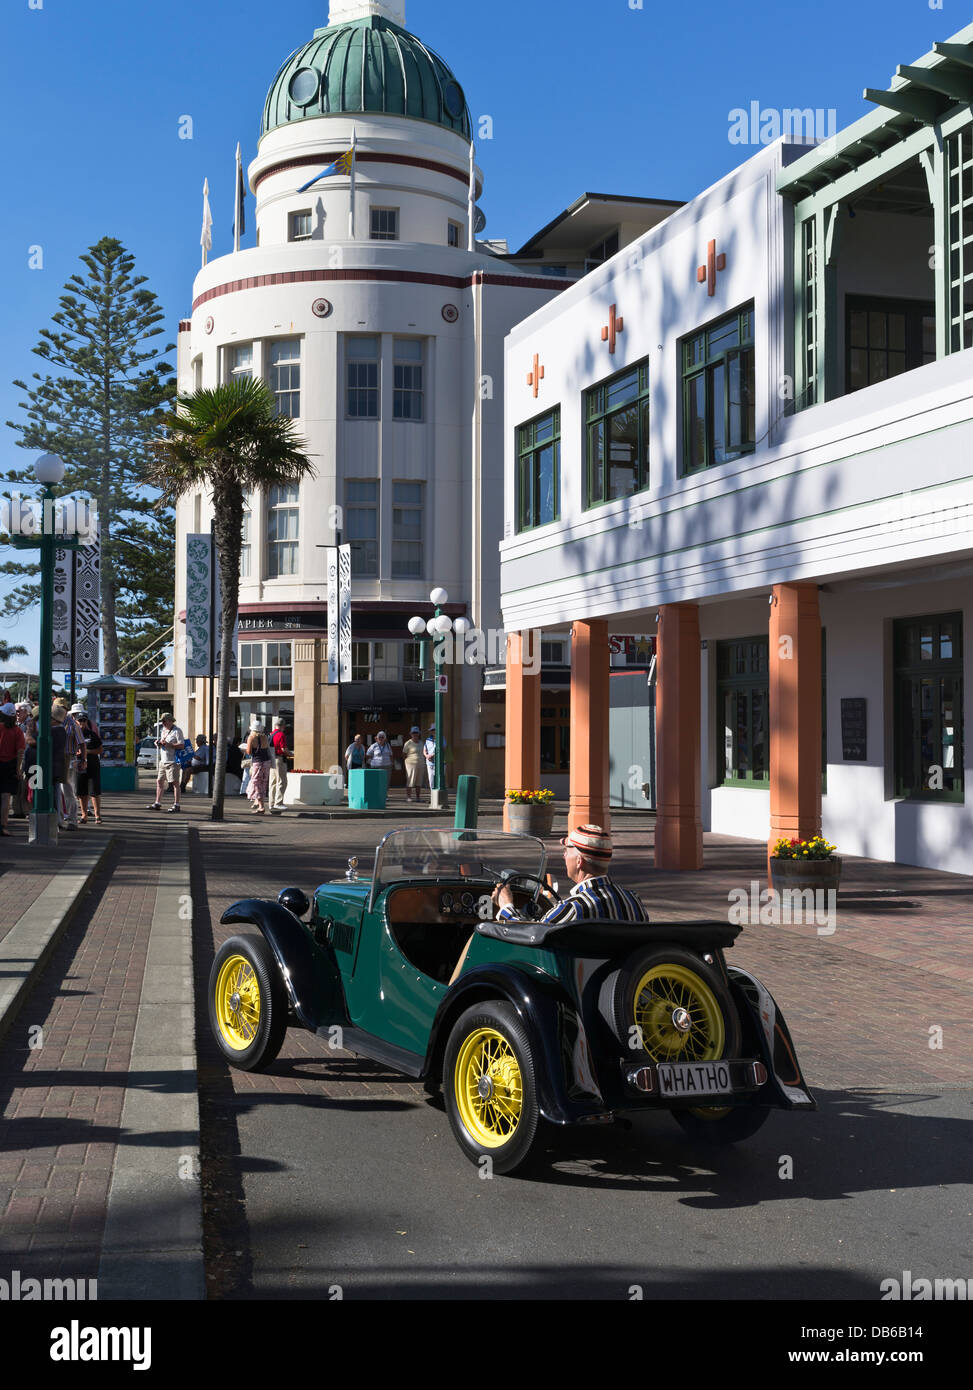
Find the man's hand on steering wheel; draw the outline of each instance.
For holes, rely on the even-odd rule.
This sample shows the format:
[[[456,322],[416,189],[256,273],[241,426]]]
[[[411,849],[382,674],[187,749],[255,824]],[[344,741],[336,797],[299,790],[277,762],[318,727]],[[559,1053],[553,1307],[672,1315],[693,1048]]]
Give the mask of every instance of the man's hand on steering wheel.
[[[518,881],[528,887],[533,885],[533,893],[530,902],[524,906],[525,915],[532,919],[540,915],[540,900],[543,894],[553,907],[563,901],[555,890],[535,875],[504,870],[498,877],[498,882],[492,894],[493,900],[499,908],[516,905],[510,884]]]

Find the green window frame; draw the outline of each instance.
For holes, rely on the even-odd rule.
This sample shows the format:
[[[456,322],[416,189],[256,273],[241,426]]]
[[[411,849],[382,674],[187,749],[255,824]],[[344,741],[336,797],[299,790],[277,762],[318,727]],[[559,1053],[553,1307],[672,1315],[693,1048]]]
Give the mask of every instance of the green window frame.
[[[650,406],[648,358],[585,392],[585,486],[584,505],[586,509],[645,490],[649,485]]]
[[[518,427],[517,434],[516,531],[520,533],[560,520],[560,406]]]
[[[962,613],[955,612],[893,621],[894,702],[894,794],[911,800],[964,802],[963,691]]]
[[[932,302],[849,295],[845,299],[846,319],[846,373],[845,390],[848,394],[936,360],[936,332],[935,307]]]
[[[752,303],[690,335],[681,343],[683,407],[683,475],[689,475],[730,461],[755,451],[755,396],[754,307]]]
[[[746,788],[769,787],[770,750],[769,735],[769,641],[767,637],[754,636],[749,638],[717,642],[716,744],[722,762],[718,784]]]

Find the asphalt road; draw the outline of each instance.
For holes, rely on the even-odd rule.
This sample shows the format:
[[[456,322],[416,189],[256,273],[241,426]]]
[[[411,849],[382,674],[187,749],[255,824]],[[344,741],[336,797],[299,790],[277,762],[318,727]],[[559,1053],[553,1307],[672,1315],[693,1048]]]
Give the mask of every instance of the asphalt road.
[[[955,1083],[867,1086],[871,1067],[853,1056],[845,1066],[833,1040],[821,1036],[820,1010],[855,1011],[856,1000],[837,967],[824,1005],[802,984],[800,958],[775,945],[785,985],[786,1012],[821,1109],[813,1115],[779,1113],[748,1143],[715,1153],[695,1149],[667,1114],[645,1116],[628,1129],[619,1127],[557,1134],[539,1172],[529,1178],[482,1178],[455,1146],[441,1101],[380,1066],[329,1050],[324,1040],[292,1031],[272,1071],[258,1077],[225,1070],[199,1021],[211,1296],[235,1298],[382,1298],[773,1299],[878,1300],[884,1279],[971,1277],[970,1234],[973,1205],[973,1087]],[[203,827],[194,886],[196,921],[205,944],[207,918],[220,941],[219,913],[234,896],[273,895],[285,881],[308,885],[338,873],[364,836],[360,824],[295,822],[248,827],[253,847],[240,846],[241,825]],[[878,1056],[886,1045],[864,1021],[862,1035]],[[891,988],[877,961],[870,969],[876,989]],[[204,943],[197,966],[201,983],[211,958]]]

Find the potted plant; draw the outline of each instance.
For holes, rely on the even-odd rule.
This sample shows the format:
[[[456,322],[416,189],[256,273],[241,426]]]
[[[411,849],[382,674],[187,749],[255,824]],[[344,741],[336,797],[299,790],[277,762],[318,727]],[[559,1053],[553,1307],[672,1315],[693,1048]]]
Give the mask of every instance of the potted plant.
[[[817,835],[806,841],[780,838],[772,848],[770,861],[772,886],[777,892],[787,888],[800,891],[808,889],[838,890],[843,863],[836,853],[836,847]]]
[[[506,800],[509,827],[511,831],[538,836],[550,835],[552,831],[554,808],[554,792],[549,789],[532,790],[528,789],[507,789]]]

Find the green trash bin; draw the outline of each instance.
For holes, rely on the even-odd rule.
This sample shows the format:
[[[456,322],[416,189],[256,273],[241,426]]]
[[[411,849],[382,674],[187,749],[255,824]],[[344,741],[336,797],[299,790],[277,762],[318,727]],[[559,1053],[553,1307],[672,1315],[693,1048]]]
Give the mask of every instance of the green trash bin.
[[[381,769],[351,769],[349,773],[348,794],[348,803],[350,809],[381,810],[386,808],[388,781],[388,773]]]

